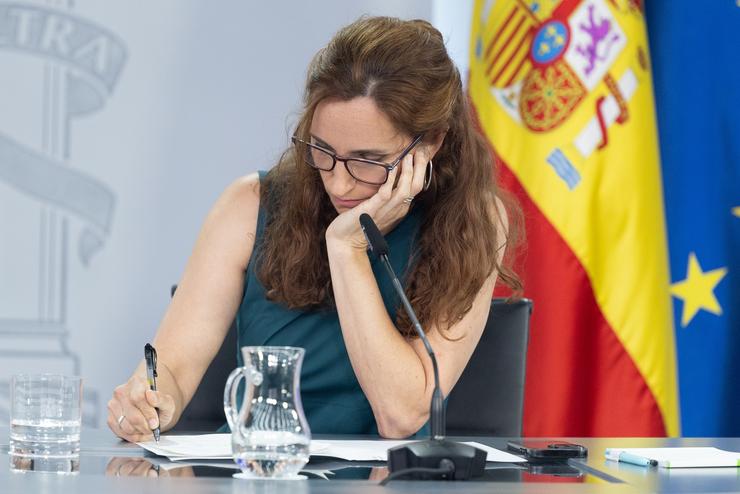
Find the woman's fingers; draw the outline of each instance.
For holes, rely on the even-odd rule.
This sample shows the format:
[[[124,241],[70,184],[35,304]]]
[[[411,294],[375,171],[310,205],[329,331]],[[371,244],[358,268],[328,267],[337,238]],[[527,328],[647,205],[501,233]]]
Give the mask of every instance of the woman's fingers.
[[[411,195],[415,196],[419,194],[423,189],[424,182],[429,160],[427,153],[420,150],[414,154],[414,167],[411,188]]]
[[[132,416],[137,413],[135,408],[131,407],[127,416],[125,407],[122,414],[118,412],[114,415],[110,413],[107,420],[107,424],[112,431],[118,436],[127,441],[132,442],[138,442],[150,440],[153,434],[149,431],[142,433],[140,432],[128,422],[130,416]],[[115,409],[121,408],[119,404]]]
[[[379,188],[377,193],[373,196],[380,198],[384,203],[390,200],[393,194],[394,187],[399,170],[400,165],[389,172],[388,178],[386,182]]]
[[[413,155],[407,155],[389,174],[388,181],[384,184],[367,204],[367,209],[372,209],[371,215],[381,231],[385,233],[406,215],[414,197],[418,192],[414,187],[415,168]],[[395,188],[391,187],[395,183]]]
[[[155,405],[150,402],[150,395],[154,393],[151,389],[144,389],[133,395],[132,393],[132,402],[137,408],[143,418],[143,423],[139,421],[139,426],[151,431],[160,425],[158,413]],[[152,400],[156,403],[159,401],[155,394]]]
[[[174,399],[171,395],[149,389],[144,392],[148,403],[157,410],[159,427],[165,427],[173,420],[175,409],[175,404]],[[155,425],[152,429],[157,426]]]
[[[394,192],[394,200],[389,201],[395,205],[401,204],[410,207],[411,202],[423,189],[424,180],[428,159],[426,152],[422,149],[418,149],[417,151],[404,157],[403,161],[399,166],[402,168],[397,186]]]
[[[130,386],[128,395],[124,395],[123,404],[124,412],[126,415],[126,422],[130,425],[133,430],[127,432],[131,434],[149,432],[157,425],[157,417],[156,410],[148,402],[146,398],[146,392],[148,388],[143,379],[134,381]],[[154,427],[150,426],[150,421],[155,424]]]
[[[152,440],[152,429],[169,424],[173,420],[175,409],[175,404],[172,396],[150,390],[144,378],[135,378],[116,388],[111,399],[108,404],[108,415],[107,424],[116,435],[128,441],[137,442]]]
[[[407,199],[413,196],[412,183],[414,172],[414,156],[408,153],[403,159],[400,165],[401,169],[398,184],[394,193],[394,198],[393,202],[395,206],[402,205],[408,206],[410,203]]]
[[[124,391],[118,391],[123,386],[119,386],[114,393],[114,397],[108,402],[108,413],[107,424],[112,431],[118,436],[124,439],[128,440],[128,436],[136,432],[134,428],[127,421],[127,409],[124,404],[126,400]],[[133,412],[129,411],[128,414],[133,417]]]

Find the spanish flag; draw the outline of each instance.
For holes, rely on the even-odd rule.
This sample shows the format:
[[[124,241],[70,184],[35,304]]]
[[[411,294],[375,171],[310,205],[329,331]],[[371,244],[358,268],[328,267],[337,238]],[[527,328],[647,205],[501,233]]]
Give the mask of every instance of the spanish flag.
[[[647,36],[640,0],[477,0],[472,23],[469,93],[480,125],[496,155],[501,184],[516,195],[525,214],[527,241],[519,271],[524,279],[525,295],[534,301],[527,369],[524,427],[526,436],[646,436],[679,435],[675,348],[663,196]]]

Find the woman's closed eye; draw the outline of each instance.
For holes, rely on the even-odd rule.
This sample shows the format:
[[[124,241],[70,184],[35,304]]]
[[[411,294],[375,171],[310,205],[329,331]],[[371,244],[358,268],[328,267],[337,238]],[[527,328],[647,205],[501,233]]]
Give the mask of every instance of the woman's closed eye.
[[[357,153],[350,156],[352,158],[357,158],[369,160],[374,161],[380,161],[380,162],[384,161],[387,157],[388,155],[371,154],[365,153]]]
[[[392,156],[392,153],[387,153],[380,150],[371,150],[361,150],[353,151],[346,155],[346,158],[351,159],[355,158],[358,159],[363,159],[373,161],[384,162]],[[332,146],[312,134],[310,143],[332,154],[339,155]]]

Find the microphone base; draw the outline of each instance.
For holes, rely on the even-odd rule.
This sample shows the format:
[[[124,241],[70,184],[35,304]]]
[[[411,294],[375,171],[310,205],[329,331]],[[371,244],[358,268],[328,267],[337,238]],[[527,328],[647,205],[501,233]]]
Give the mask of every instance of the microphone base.
[[[454,463],[454,469],[451,473],[442,474],[414,473],[404,477],[405,479],[424,480],[465,480],[483,475],[487,456],[486,452],[472,446],[443,439],[439,440],[432,439],[412,443],[402,446],[395,447],[388,450],[388,466],[390,473],[410,468],[439,468],[441,461],[446,459]]]

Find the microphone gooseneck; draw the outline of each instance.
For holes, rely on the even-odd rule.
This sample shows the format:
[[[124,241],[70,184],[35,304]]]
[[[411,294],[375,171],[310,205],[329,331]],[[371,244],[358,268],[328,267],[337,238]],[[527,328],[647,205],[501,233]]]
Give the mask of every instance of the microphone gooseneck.
[[[435,387],[433,393],[430,412],[431,430],[431,439],[444,439],[446,425],[444,399],[441,391],[438,366],[435,354],[427,337],[418,319],[388,258],[389,248],[387,242],[375,223],[368,214],[364,213],[360,217],[360,223],[369,245],[371,251],[381,259],[397,293],[400,298],[405,310],[409,316],[413,326],[423,343],[426,351],[432,362]]]
[[[430,406],[431,439],[388,449],[388,467],[391,474],[382,484],[400,477],[412,477],[424,480],[437,478],[462,480],[483,475],[487,455],[484,451],[469,445],[445,440],[446,418],[444,398],[441,391],[437,360],[432,347],[393,269],[388,256],[389,248],[385,239],[370,215],[363,213],[358,220],[368,242],[369,250],[382,261],[392,281],[394,287],[404,307],[432,362],[435,385]]]

